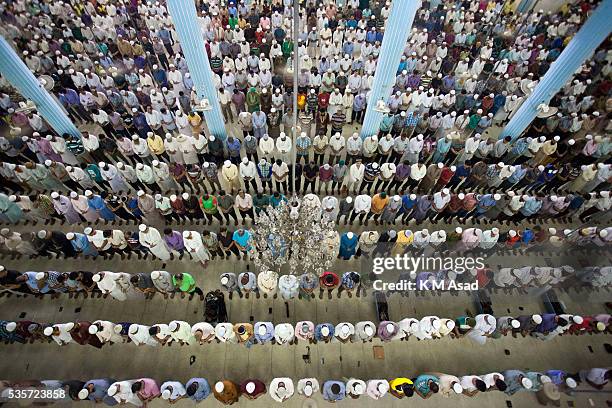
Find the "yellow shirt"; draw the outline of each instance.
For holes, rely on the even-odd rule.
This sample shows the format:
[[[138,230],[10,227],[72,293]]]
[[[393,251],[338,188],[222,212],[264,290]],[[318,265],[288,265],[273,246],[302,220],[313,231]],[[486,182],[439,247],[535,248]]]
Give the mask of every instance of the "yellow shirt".
[[[394,392],[399,395],[404,395],[404,393],[401,387],[405,384],[412,385],[413,383],[410,379],[401,377],[389,381],[390,389]]]
[[[371,211],[376,214],[378,214],[382,213],[389,200],[389,197],[387,196],[384,198],[381,197],[380,194],[376,194],[372,199],[371,204]]]
[[[402,230],[397,233],[397,239],[392,252],[394,256],[395,255],[404,253],[405,248],[412,244],[414,237],[413,233],[409,230]],[[405,232],[409,234],[406,236]]]
[[[165,149],[164,144],[162,138],[158,135],[156,135],[152,138],[148,137],[147,140],[147,144],[152,153],[156,154],[160,154],[164,153]]]

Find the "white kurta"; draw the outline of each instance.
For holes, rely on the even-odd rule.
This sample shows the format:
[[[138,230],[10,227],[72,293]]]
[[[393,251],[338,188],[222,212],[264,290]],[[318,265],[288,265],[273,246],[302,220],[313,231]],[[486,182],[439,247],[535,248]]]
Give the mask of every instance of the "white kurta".
[[[190,238],[183,237],[183,240],[185,247],[190,254],[193,260],[201,262],[207,262],[210,258],[210,254],[207,249],[203,244],[201,236],[198,232],[190,230],[191,234]]]
[[[148,227],[148,230],[145,232],[139,231],[139,240],[142,245],[146,247],[158,258],[165,261],[170,259],[170,253],[167,247],[158,230],[152,227]]]

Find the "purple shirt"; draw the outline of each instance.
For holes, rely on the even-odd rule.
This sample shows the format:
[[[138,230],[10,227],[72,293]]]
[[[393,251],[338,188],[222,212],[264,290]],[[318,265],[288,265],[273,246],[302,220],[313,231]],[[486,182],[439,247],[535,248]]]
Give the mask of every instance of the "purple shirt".
[[[394,336],[398,334],[399,330],[399,327],[397,323],[389,321],[381,321],[378,327],[377,334],[379,338],[383,341],[387,341],[391,340]],[[394,327],[393,331],[389,331],[387,326],[390,325]]]
[[[555,320],[556,314],[543,314],[542,317],[542,323],[536,326],[535,331],[542,333],[545,333],[553,331],[558,326]]]
[[[174,250],[181,251],[185,248],[182,236],[182,234],[178,232],[174,231],[173,231],[171,235],[164,235],[164,240],[169,247]]]
[[[400,163],[400,164],[396,166],[396,171],[394,177],[397,180],[404,180],[410,175],[411,167],[410,165],[406,165],[402,163]]]

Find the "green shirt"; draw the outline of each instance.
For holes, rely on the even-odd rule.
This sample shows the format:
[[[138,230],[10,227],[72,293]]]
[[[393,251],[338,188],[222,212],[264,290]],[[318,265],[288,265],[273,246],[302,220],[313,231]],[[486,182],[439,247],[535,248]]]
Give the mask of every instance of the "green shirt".
[[[182,276],[183,278],[179,286],[178,282],[175,276],[172,277],[172,281],[175,287],[179,287],[177,288],[182,292],[186,292],[190,293],[194,291],[195,289],[195,281],[191,275],[187,273],[183,273]]]
[[[89,164],[86,168],[85,170],[89,175],[91,179],[97,182],[102,182],[103,180],[100,170],[98,166],[94,164]]]
[[[268,195],[262,194],[261,198],[260,198],[256,195],[253,196],[253,202],[256,212],[259,213],[259,212],[270,204],[270,198]]]

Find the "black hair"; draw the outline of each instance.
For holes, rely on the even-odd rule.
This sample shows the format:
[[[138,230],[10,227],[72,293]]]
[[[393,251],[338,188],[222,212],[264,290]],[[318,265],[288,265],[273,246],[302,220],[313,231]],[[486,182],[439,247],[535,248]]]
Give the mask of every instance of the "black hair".
[[[507,389],[507,385],[506,385],[505,381],[500,378],[498,378],[495,380],[495,384],[498,390],[503,392],[504,391]]]
[[[475,385],[478,390],[482,392],[486,391],[487,387],[485,382],[483,380],[477,379],[475,381]]]

